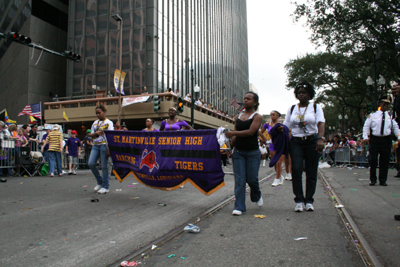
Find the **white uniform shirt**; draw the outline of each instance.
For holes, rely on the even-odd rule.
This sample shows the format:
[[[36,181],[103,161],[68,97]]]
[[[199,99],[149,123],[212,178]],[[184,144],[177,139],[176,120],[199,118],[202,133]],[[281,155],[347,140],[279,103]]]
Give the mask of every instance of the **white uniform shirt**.
[[[399,140],[400,138],[400,132],[399,127],[397,123],[394,119],[392,119],[386,110],[385,115],[384,133],[385,134],[381,135],[382,115],[382,111],[379,110],[375,112],[370,114],[365,122],[363,129],[363,140],[368,139],[368,135],[370,131],[371,128],[372,132],[371,135],[378,136],[389,136],[391,133],[391,129],[393,124],[393,131]]]
[[[100,120],[96,120],[93,124],[91,130],[92,133],[97,132],[95,131],[114,130],[113,122],[106,118],[102,121]],[[97,145],[102,144],[106,144],[105,136],[100,136],[94,139],[93,138],[93,143]]]
[[[291,106],[288,110],[286,114],[285,120],[283,124],[287,126],[288,128],[292,130],[292,136],[296,137],[300,137],[313,135],[318,134],[318,122],[325,122],[324,114],[322,109],[320,105],[316,104],[316,113],[314,110],[314,103],[308,103],[310,104],[306,107],[298,109],[300,105],[296,104],[291,114]],[[304,117],[304,121],[306,122],[306,129],[308,130],[308,134],[304,132],[303,128],[299,127],[300,117]]]

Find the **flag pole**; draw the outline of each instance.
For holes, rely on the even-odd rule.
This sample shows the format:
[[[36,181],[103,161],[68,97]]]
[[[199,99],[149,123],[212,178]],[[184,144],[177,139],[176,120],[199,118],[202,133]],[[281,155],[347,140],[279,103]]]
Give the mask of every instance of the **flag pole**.
[[[43,128],[43,124],[42,113],[42,109],[41,100],[40,103],[40,107],[41,117],[40,115],[41,119],[40,117],[41,123],[41,127]],[[43,130],[44,129],[42,129],[42,130]]]

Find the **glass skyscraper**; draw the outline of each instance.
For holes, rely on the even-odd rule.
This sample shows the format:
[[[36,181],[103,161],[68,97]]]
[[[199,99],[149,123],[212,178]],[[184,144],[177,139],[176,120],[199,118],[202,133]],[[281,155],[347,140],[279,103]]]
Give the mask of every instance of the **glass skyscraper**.
[[[68,46],[83,57],[80,63],[69,61],[67,69],[67,95],[94,95],[92,85],[114,92],[113,78],[114,72],[119,66],[119,46],[120,34],[119,23],[112,18],[112,14],[118,14],[123,18],[122,41],[122,70],[127,73],[124,84],[125,94],[141,94],[145,85],[149,93],[165,92],[170,88],[174,91],[179,90],[182,96],[191,92],[192,85],[197,84],[201,87],[200,98],[223,111],[234,113],[229,103],[232,98],[242,100],[245,92],[248,91],[248,54],[246,4],[246,0],[129,0],[77,0],[69,2]]]

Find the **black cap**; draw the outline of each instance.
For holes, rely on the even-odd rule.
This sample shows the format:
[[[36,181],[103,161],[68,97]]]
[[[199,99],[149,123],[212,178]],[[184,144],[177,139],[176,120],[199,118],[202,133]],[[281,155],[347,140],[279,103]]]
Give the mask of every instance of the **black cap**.
[[[390,103],[392,102],[392,98],[388,95],[384,95],[386,96],[381,96],[379,100],[379,102],[383,102]]]

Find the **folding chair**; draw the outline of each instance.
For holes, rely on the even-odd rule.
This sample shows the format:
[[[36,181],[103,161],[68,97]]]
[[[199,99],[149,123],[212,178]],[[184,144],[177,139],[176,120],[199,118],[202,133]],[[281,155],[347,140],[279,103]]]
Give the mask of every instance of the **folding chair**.
[[[30,146],[26,146],[24,147],[20,147],[20,168],[19,175],[21,176],[25,173],[31,177],[34,175],[32,174],[34,170],[33,163],[30,156],[31,150]],[[22,171],[21,169],[22,166]]]
[[[41,171],[40,171],[43,165],[46,163],[43,156],[41,152],[37,151],[31,151],[30,154],[30,156],[33,168],[32,176],[34,176],[37,174],[39,174],[39,176],[42,176]]]

